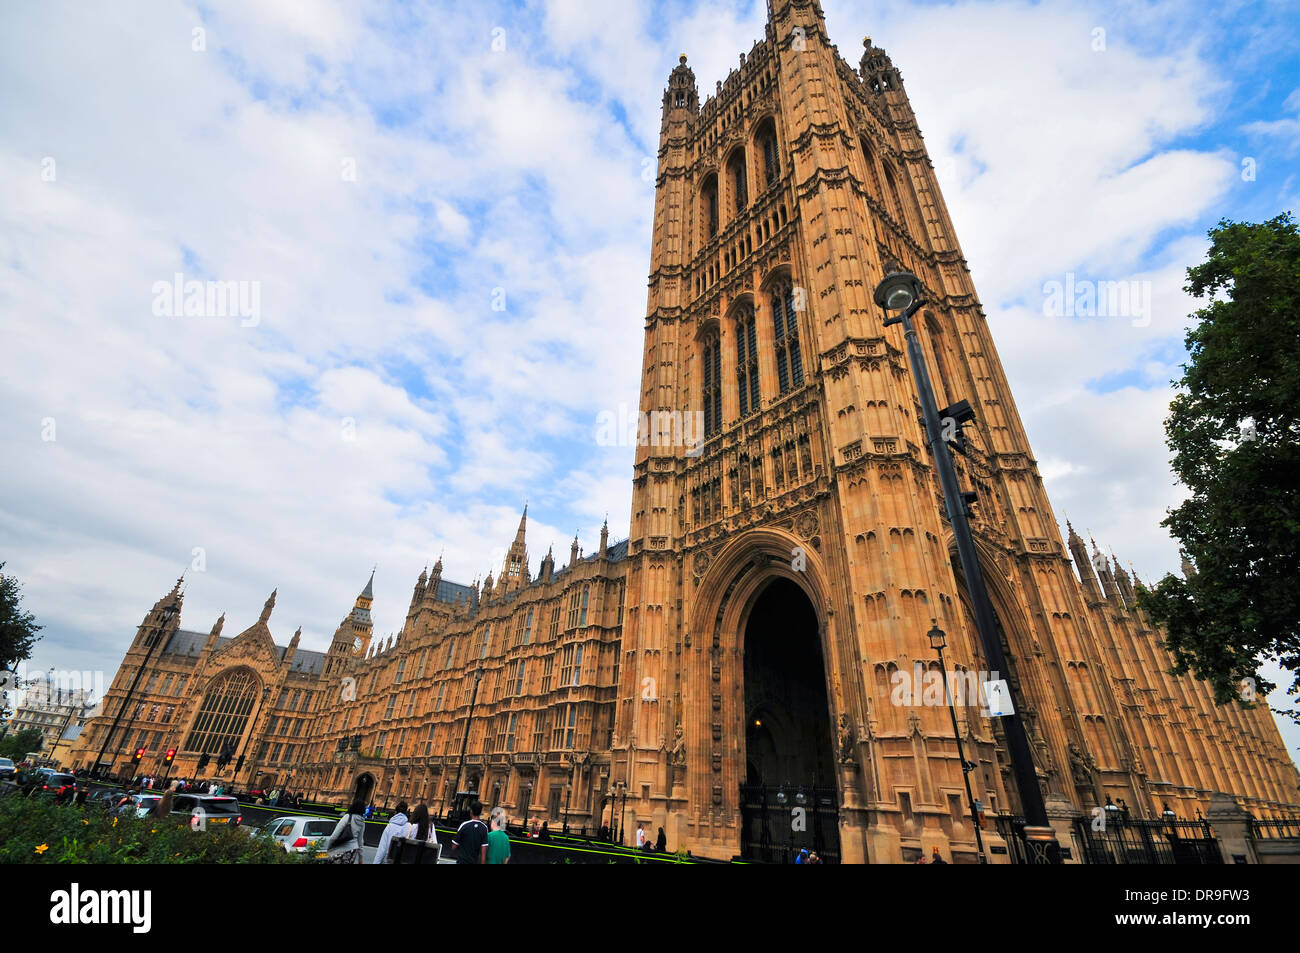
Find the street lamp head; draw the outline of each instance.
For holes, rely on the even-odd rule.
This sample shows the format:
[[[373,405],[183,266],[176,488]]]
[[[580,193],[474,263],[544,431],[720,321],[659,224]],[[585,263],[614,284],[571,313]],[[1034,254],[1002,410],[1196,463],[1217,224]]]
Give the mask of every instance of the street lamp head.
[[[946,633],[941,628],[937,626],[937,620],[932,619],[932,627],[928,633],[931,646],[934,649],[940,651],[946,647]]]
[[[902,269],[894,262],[887,264],[887,273],[875,289],[874,302],[883,309],[892,312],[904,312],[920,299],[921,295],[919,282],[915,275]]]

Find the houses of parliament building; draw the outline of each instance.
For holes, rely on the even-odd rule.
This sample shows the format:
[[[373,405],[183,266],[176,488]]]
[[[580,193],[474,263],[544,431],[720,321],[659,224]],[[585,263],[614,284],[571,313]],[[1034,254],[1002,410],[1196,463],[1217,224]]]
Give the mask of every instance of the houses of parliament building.
[[[947,633],[949,670],[979,672],[984,663],[899,327],[888,327],[871,294],[892,261],[918,276],[926,304],[915,320],[940,407],[967,399],[975,413],[956,461],[1005,655],[1010,683],[1054,827],[1120,801],[1139,816],[1196,817],[1219,791],[1259,818],[1297,813],[1297,773],[1266,705],[1215,705],[1205,683],[1174,675],[1161,633],[1136,606],[1137,579],[1070,530],[1061,535],[897,67],[868,39],[856,71],[828,40],[817,0],[771,0],[765,34],[703,101],[685,55],[671,72],[663,98],[640,402],[644,415],[701,414],[700,441],[646,439],[636,450],[629,539],[582,553],[575,538],[566,563],[529,553],[526,509],[499,573],[472,587],[445,579],[441,559],[416,579],[401,633],[378,643],[372,633],[373,573],[323,653],[272,637],[273,592],[255,624],[227,637],[222,616],[206,631],[180,628],[180,582],[147,612],[95,719],[72,756],[76,765],[159,775],[172,748],[171,776],[221,776],[241,787],[287,787],[321,800],[422,801],[444,809],[455,790],[474,790],[517,822],[665,829],[669,847],[716,859],[754,855],[754,791],[805,804],[843,862],[900,862],[937,849],[952,862],[973,860],[976,848],[954,727],[945,699],[900,698],[899,683],[940,669],[926,634],[935,623]],[[1020,810],[1002,726],[977,705],[958,704],[955,721],[975,798],[991,816]]]

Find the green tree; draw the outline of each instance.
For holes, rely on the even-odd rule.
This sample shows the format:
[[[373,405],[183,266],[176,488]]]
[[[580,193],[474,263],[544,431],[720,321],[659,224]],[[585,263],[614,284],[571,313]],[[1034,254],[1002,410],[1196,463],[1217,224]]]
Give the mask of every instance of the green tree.
[[[0,757],[6,757],[16,762],[23,760],[28,752],[39,751],[44,748],[44,739],[40,729],[26,728],[5,736],[0,742]]]
[[[1139,605],[1166,629],[1178,675],[1190,671],[1211,684],[1219,704],[1235,698],[1248,702],[1276,687],[1259,673],[1260,660],[1275,660],[1294,676],[1288,693],[1300,692],[1300,507],[1296,490],[1300,483],[1300,234],[1290,212],[1260,224],[1223,221],[1208,233],[1213,245],[1204,264],[1188,268],[1186,292],[1209,302],[1192,315],[1195,323],[1184,338],[1190,356],[1165,425],[1174,470],[1191,495],[1162,522],[1181,543],[1191,565],[1182,579],[1171,574],[1139,595]]]
[[[24,612],[21,605],[21,586],[15,576],[7,576],[0,572],[0,668],[8,669],[29,658],[35,641],[39,638],[36,633],[43,627],[35,623],[35,617],[29,612]],[[5,563],[0,563],[0,571],[4,568]]]

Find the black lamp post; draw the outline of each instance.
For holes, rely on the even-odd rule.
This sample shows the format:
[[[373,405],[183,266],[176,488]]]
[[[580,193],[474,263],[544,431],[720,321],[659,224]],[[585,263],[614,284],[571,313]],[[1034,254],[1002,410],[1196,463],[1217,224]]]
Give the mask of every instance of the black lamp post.
[[[563,819],[562,831],[566,836],[569,831],[568,818],[571,804],[572,788],[573,786],[571,781],[567,781],[565,785],[566,801],[565,809]]]
[[[125,698],[119,707],[99,752],[94,767],[95,776],[99,776],[104,755],[111,743],[120,721],[123,712],[131,705],[140,680],[151,660],[155,649],[161,643],[166,629],[180,609],[174,597],[162,610],[153,638],[146,640],[146,654],[135,674]],[[135,720],[132,714],[113,754],[114,764],[121,749],[123,739],[128,735]]]
[[[978,811],[972,790],[969,773],[977,766],[972,762],[968,762],[964,757],[964,751],[956,717],[954,700],[949,690],[943,650],[946,645],[946,633],[936,625],[938,620],[932,620],[932,627],[928,634],[931,645],[938,653],[946,703],[949,709],[966,791],[975,833],[979,863],[987,863],[983,845]]]
[[[618,826],[618,842],[620,846],[624,845],[625,830],[624,830],[626,811],[627,789],[627,784],[623,781],[618,781],[618,788],[622,797],[622,801]]]
[[[531,796],[533,785],[531,781],[526,781],[523,785],[523,790],[524,798],[523,802],[522,821],[523,829],[526,837],[528,831],[528,813],[531,801]]]
[[[256,711],[249,723],[251,728],[255,728],[263,706],[271,691],[270,687],[264,685],[261,691]],[[250,730],[248,738],[245,744],[250,752],[255,742],[252,730]],[[249,758],[250,791],[252,786],[251,780],[254,770],[253,759]],[[232,787],[236,786],[237,776],[232,776]],[[244,755],[240,754],[241,760]]]
[[[986,662],[991,672],[1003,678],[1010,671],[1001,646],[992,609],[978,560],[965,506],[973,497],[961,493],[950,452],[943,437],[943,419],[959,424],[974,419],[973,409],[963,400],[939,412],[925,358],[911,318],[924,303],[917,277],[891,262],[873,297],[878,306],[895,315],[886,319],[884,325],[903,323],[910,362],[924,417],[926,435],[939,478],[949,523],[952,527]],[[1008,750],[1026,822],[1025,836],[1037,862],[1060,863],[1059,846],[1047,819],[1043,797],[1036,776],[1028,739],[1019,715],[1022,699],[1015,699],[1016,713],[1001,716],[1008,744]]]
[[[483,669],[481,663],[475,673],[475,681],[465,727],[457,771],[454,783],[453,797],[459,794],[459,787],[466,755],[469,735],[479,687],[483,674]]]

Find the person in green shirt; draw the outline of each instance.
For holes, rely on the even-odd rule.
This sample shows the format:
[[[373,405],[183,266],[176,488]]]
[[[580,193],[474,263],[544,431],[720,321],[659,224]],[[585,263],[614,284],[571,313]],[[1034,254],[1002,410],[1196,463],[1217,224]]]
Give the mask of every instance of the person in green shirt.
[[[491,817],[490,831],[487,838],[487,864],[505,864],[509,862],[511,851],[509,839],[506,829],[507,820],[504,808],[498,807],[493,809]]]

